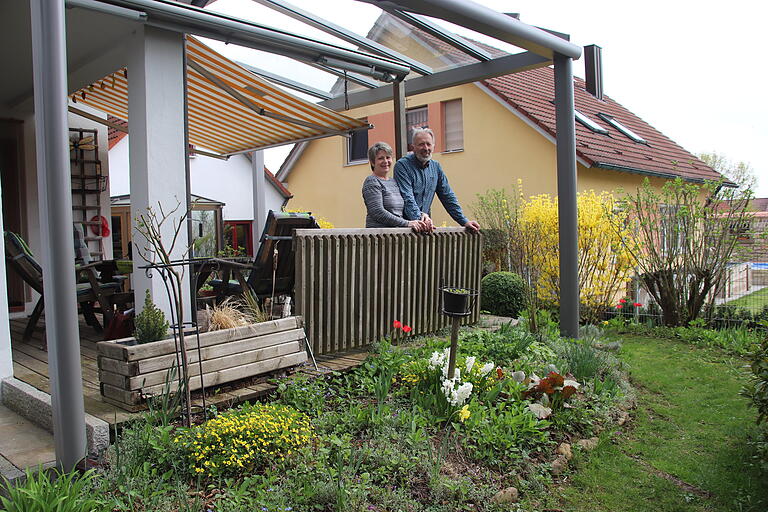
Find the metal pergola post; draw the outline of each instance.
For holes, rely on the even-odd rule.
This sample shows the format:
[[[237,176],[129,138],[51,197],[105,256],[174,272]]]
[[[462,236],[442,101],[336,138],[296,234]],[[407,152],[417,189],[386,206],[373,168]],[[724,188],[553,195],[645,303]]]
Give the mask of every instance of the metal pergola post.
[[[556,120],[557,176],[559,231],[560,299],[560,327],[562,336],[578,338],[579,320],[578,244],[576,154],[574,96],[572,66],[572,58],[555,53],[554,58]]]
[[[393,106],[394,120],[395,142],[395,156],[398,160],[408,152],[408,140],[406,116],[406,104],[405,85],[404,81],[397,81],[392,84],[393,90]]]
[[[73,227],[67,112],[67,82],[66,41],[64,3],[46,0],[30,0],[31,18],[36,146],[39,203],[42,245],[46,327],[49,356],[49,373],[56,459],[61,469],[71,471],[86,454],[86,434],[75,281]]]

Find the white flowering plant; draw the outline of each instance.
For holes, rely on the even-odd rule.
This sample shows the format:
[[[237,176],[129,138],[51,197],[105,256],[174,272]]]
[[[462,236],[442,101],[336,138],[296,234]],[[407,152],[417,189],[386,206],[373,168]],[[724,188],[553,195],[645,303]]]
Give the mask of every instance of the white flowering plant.
[[[459,357],[453,375],[448,375],[449,349],[445,349],[432,352],[425,364],[421,361],[415,361],[403,367],[404,375],[400,376],[400,382],[410,387],[412,397],[423,409],[431,411],[438,420],[446,421],[458,411],[463,410],[462,416],[466,416],[468,410],[465,406],[474,398],[484,399],[498,385],[500,378],[497,378],[496,365],[491,361],[479,361],[475,356]],[[493,396],[498,395],[498,390]]]

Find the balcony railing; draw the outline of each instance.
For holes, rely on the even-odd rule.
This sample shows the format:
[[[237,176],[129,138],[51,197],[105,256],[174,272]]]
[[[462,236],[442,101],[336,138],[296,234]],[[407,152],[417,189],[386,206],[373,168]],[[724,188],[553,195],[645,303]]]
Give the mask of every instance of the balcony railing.
[[[412,327],[411,335],[432,333],[447,325],[449,321],[441,312],[439,287],[444,286],[479,289],[482,260],[482,237],[458,228],[439,228],[431,235],[416,234],[408,229],[316,229],[296,230],[294,239],[296,272],[296,314],[304,316],[307,335],[315,354],[325,354],[364,346],[391,334],[393,321],[398,320]],[[477,320],[480,309],[476,306],[464,322],[471,323]]]

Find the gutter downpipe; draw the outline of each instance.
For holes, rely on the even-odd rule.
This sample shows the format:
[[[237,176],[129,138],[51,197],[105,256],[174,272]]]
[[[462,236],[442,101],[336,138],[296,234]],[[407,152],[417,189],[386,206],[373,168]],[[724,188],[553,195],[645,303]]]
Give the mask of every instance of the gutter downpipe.
[[[559,232],[560,302],[560,329],[563,337],[577,338],[579,329],[579,308],[577,190],[574,93],[573,85],[572,58],[555,53],[554,59],[556,123],[557,179]]]
[[[46,330],[49,353],[49,370],[54,437],[57,465],[65,472],[71,471],[86,455],[86,434],[75,281],[72,203],[68,138],[66,40],[64,3],[45,0],[30,0],[31,19],[37,172],[42,246],[44,292],[46,309]]]

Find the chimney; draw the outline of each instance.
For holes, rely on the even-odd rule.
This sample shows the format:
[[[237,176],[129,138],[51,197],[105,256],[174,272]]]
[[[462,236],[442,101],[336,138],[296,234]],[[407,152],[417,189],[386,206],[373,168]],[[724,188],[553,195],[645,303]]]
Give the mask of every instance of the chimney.
[[[598,99],[603,99],[603,82],[601,56],[601,47],[593,44],[584,47],[585,76],[586,76],[586,90]]]

